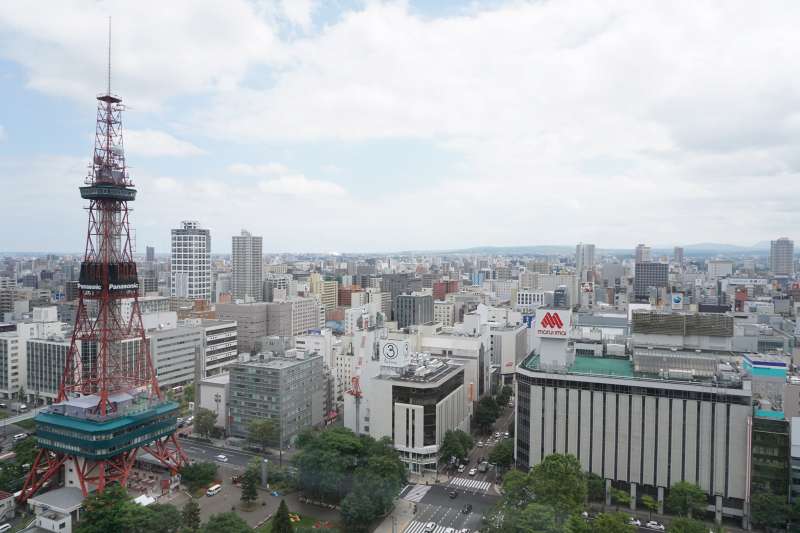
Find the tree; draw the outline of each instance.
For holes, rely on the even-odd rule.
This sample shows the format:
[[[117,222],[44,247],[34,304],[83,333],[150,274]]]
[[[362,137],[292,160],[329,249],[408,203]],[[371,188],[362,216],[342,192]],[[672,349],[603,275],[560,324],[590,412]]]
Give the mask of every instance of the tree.
[[[259,475],[257,470],[252,469],[248,469],[243,476],[242,482],[241,501],[245,504],[250,504],[258,498],[257,488],[259,481]]]
[[[212,515],[208,521],[199,532],[203,533],[252,533],[252,528],[241,518],[236,514],[232,512],[228,512]]]
[[[475,422],[484,433],[490,431],[499,414],[499,409],[494,399],[489,396],[484,396],[479,402],[475,411]]]
[[[593,533],[636,533],[636,527],[628,524],[628,517],[623,513],[600,513],[595,519],[592,525],[592,529]]]
[[[248,441],[262,448],[266,448],[275,445],[280,437],[277,425],[273,419],[253,419],[248,426]]]
[[[586,479],[579,462],[575,456],[567,454],[551,454],[532,469],[529,475],[531,480],[530,487],[535,495],[537,502],[552,506],[556,514],[556,521],[560,524],[571,514],[579,512],[585,501],[587,492]]]
[[[217,415],[211,410],[203,408],[198,408],[194,416],[194,430],[203,437],[207,437],[212,434],[216,423]]]
[[[288,507],[283,499],[281,502],[277,511],[273,518],[271,525],[271,533],[293,533],[293,527],[289,515]]]
[[[588,500],[595,502],[603,502],[605,499],[605,482],[603,478],[596,474],[589,472],[586,473],[587,492]]]
[[[190,492],[194,492],[203,487],[211,483],[215,479],[217,471],[217,464],[210,462],[199,462],[183,466],[180,471],[182,483],[186,485]]]
[[[514,450],[514,443],[509,439],[505,439],[493,448],[488,457],[490,462],[504,467],[513,464],[514,460],[513,454]]]
[[[530,486],[530,480],[529,475],[517,470],[512,470],[504,476],[502,486],[505,500],[509,506],[520,506],[531,500],[533,495]]]
[[[572,514],[564,524],[563,533],[592,533],[592,527],[590,523],[580,515]]]
[[[193,402],[194,400],[194,395],[195,389],[194,384],[189,384],[184,387],[183,392],[183,399],[187,402]]]
[[[703,522],[685,517],[679,517],[671,521],[669,529],[670,533],[707,533],[708,529],[707,527]]]
[[[15,460],[18,464],[31,464],[35,458],[38,451],[36,447],[36,437],[29,437],[13,445],[13,450],[16,455]]]
[[[672,512],[681,516],[687,516],[691,518],[693,512],[700,512],[704,511],[707,504],[707,496],[699,486],[685,481],[681,481],[676,483],[671,487],[666,501],[668,509]]]
[[[751,519],[753,524],[768,529],[783,529],[788,521],[790,509],[788,505],[785,497],[775,495],[768,492],[759,492],[752,496],[751,503]]]
[[[464,447],[464,439],[458,434],[465,432],[458,430],[449,430],[445,432],[440,450],[440,462],[447,463],[454,457],[458,460],[465,460],[471,447]],[[472,440],[467,434],[467,437]]]
[[[644,495],[641,499],[642,505],[648,510],[649,514],[649,520],[652,520],[652,513],[658,510],[658,503],[656,499],[648,495]]]
[[[94,493],[84,500],[83,507],[82,519],[75,531],[79,533],[105,533],[111,531],[123,531],[130,532],[139,531],[139,522],[134,519],[140,517],[140,510],[145,510],[131,501],[124,488],[117,485],[106,486],[104,491],[100,494]]]
[[[182,520],[181,513],[175,506],[168,504],[161,504],[156,503],[144,508],[143,519],[139,526],[141,530],[150,533],[178,533]]]
[[[631,501],[630,493],[626,491],[617,489],[611,489],[611,497],[614,502],[616,506],[629,506]]]
[[[556,524],[555,513],[551,507],[534,502],[529,504],[520,511],[518,511],[513,519],[513,526],[516,530],[529,532],[536,531],[557,531]]]
[[[195,533],[199,530],[201,522],[200,517],[200,508],[196,500],[192,498],[183,507],[182,512],[181,523],[183,524],[184,530],[188,533]]]

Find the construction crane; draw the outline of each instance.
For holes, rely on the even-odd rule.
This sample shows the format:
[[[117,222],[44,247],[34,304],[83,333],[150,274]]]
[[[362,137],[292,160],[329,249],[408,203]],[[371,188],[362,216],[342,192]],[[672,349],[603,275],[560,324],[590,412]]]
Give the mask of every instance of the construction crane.
[[[351,382],[351,389],[346,391],[354,397],[355,401],[356,433],[360,435],[362,426],[360,416],[360,408],[361,400],[363,396],[360,386],[360,377],[357,375],[352,377]]]

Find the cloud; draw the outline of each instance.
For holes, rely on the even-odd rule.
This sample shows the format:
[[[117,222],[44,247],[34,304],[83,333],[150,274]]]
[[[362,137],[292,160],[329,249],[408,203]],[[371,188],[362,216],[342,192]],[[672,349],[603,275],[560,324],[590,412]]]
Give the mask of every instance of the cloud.
[[[159,157],[164,156],[181,157],[201,155],[205,152],[193,144],[187,141],[180,140],[165,132],[154,130],[147,129],[143,130],[127,130],[123,132],[126,149],[129,153],[146,157]]]
[[[307,31],[312,27],[312,14],[316,3],[312,0],[281,0],[280,3],[284,16],[293,24]]]
[[[236,163],[228,166],[228,171],[233,174],[249,176],[260,176],[278,174],[285,174],[289,172],[288,168],[284,165],[279,163],[271,162],[271,163],[255,165],[243,163]]]
[[[260,182],[259,188],[262,192],[270,194],[322,199],[326,199],[345,196],[347,193],[345,189],[336,183],[325,181],[309,179],[301,175],[287,175],[279,178]]]

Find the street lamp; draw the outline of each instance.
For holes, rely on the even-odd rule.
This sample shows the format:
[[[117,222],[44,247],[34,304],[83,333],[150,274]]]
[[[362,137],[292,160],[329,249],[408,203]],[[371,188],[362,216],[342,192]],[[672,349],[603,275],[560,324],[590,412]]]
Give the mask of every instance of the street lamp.
[[[214,396],[214,400],[216,404],[216,411],[217,417],[219,414],[219,408],[222,398],[220,393],[215,393]]]

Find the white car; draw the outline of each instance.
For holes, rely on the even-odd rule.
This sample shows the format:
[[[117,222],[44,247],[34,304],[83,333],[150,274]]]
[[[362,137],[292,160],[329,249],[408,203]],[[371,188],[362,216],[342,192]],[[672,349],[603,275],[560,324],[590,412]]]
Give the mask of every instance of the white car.
[[[652,521],[648,521],[645,525],[646,528],[658,531],[665,531],[665,529],[664,525],[656,521],[650,520]]]
[[[459,465],[458,470],[459,473],[463,473],[465,470],[465,465]]]
[[[455,529],[451,527],[447,527],[444,531],[444,533],[456,533],[456,531]]]
[[[467,528],[463,528],[457,533],[471,533],[471,530]]]
[[[479,441],[477,444],[478,449],[479,448],[483,448],[484,447],[484,443],[483,441]]]
[[[628,521],[628,524],[633,526],[640,527],[641,527],[641,522],[639,519],[632,517],[630,517]]]
[[[228,458],[227,456],[223,454],[220,454],[215,456],[215,460],[221,462],[228,462]]]
[[[424,529],[424,533],[433,533],[437,527],[436,523],[432,522],[428,522],[425,526]]]
[[[499,439],[501,435],[500,432],[495,432],[494,437],[495,439]]]
[[[474,468],[471,468],[468,473],[471,476],[475,476],[477,472],[478,471]]]

